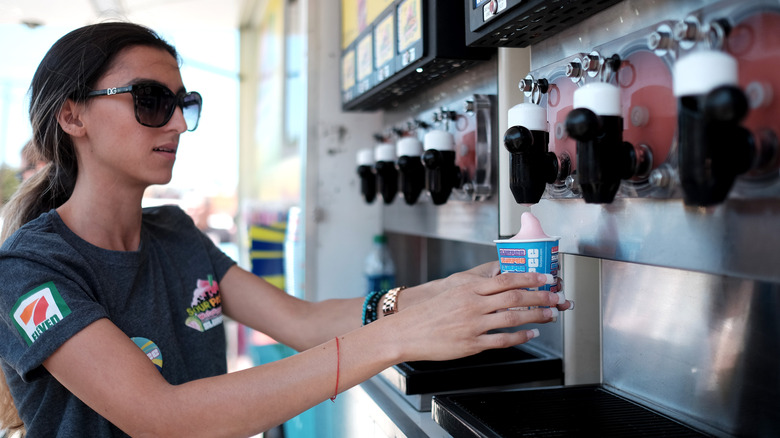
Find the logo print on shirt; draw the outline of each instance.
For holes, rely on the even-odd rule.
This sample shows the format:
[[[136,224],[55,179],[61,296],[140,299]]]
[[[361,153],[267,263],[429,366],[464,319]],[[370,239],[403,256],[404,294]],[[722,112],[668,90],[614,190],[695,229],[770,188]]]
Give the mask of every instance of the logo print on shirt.
[[[147,356],[155,365],[160,372],[162,371],[163,361],[162,353],[157,345],[152,341],[147,338],[143,337],[132,337],[131,339]]]
[[[193,299],[191,305],[187,310],[188,316],[185,321],[186,325],[198,331],[203,332],[221,324],[222,324],[222,318],[221,297],[218,284],[213,279],[213,275],[208,275],[208,280],[197,280],[196,285],[197,286],[193,293]]]
[[[10,314],[14,324],[22,337],[29,346],[43,333],[72,312],[59,293],[53,282],[49,282],[41,285],[20,297],[12,309]]]

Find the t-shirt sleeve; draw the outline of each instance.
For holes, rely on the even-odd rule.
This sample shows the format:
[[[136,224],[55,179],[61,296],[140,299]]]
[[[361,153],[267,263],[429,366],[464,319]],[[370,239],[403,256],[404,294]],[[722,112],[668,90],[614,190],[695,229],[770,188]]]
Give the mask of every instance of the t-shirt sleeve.
[[[198,236],[214,269],[217,281],[221,281],[223,277],[230,267],[236,264],[236,261],[231,258],[220,249],[207,234],[198,229],[191,217],[178,206],[168,206],[158,207],[159,214],[166,215],[175,227],[182,237],[194,234]]]
[[[220,249],[212,240],[209,236],[199,230],[198,231],[208,254],[208,256],[215,270],[215,274],[217,277],[217,281],[221,281],[224,276],[231,266],[236,265],[236,261],[231,258]]]
[[[0,340],[0,355],[26,382],[35,378],[43,362],[66,341],[93,322],[107,316],[105,309],[98,303],[87,285],[72,267],[62,264],[59,257],[41,258],[33,254],[10,251],[0,256],[0,270],[3,274],[3,283],[0,287]]]

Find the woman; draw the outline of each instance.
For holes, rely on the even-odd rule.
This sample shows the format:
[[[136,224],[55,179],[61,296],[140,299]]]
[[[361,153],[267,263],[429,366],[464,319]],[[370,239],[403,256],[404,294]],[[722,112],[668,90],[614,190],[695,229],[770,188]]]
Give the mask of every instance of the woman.
[[[551,280],[536,274],[498,275],[495,263],[391,294],[312,303],[296,299],[240,268],[216,248],[178,207],[141,208],[142,193],[149,185],[169,182],[181,133],[196,128],[200,115],[201,95],[184,90],[175,50],[145,27],[127,23],[102,23],[75,30],[58,41],[43,59],[32,81],[30,114],[36,148],[49,165],[22,186],[6,210],[0,255],[0,321],[0,363],[23,424],[31,436],[118,436],[247,436],[266,430],[401,361],[445,360],[526,342],[539,331],[486,334],[490,329],[551,321],[559,311],[572,307],[562,296],[547,292],[520,292]],[[302,352],[280,361],[226,375],[223,314]],[[553,306],[529,311],[495,311],[521,306]],[[386,303],[388,316],[376,309]]]

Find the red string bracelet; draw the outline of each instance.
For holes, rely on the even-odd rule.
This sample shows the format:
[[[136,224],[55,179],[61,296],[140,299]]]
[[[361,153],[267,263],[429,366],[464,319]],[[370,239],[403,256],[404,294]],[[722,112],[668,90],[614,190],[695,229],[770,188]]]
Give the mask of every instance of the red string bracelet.
[[[336,383],[334,393],[334,394],[330,399],[334,404],[338,393],[339,382],[340,368],[340,351],[339,338],[337,337],[334,339],[336,340],[337,358],[337,362]]]

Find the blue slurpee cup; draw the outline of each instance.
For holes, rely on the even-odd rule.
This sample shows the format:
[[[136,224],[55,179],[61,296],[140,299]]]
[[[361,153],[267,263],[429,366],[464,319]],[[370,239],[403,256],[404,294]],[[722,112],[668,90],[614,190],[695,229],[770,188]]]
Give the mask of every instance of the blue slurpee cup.
[[[513,239],[495,240],[500,266],[501,273],[516,272],[522,273],[529,272],[548,273],[557,278],[559,266],[558,250],[559,238],[552,237],[548,239],[520,240]],[[527,290],[548,290],[552,292],[560,292],[560,286],[558,282],[554,284],[533,288]],[[512,310],[525,310],[533,308],[517,307]]]
[[[522,240],[509,239],[495,240],[501,272],[518,272],[522,273],[529,272],[547,273],[557,277],[559,269],[559,257],[558,252],[559,238],[553,237],[546,239]],[[549,290],[553,292],[558,292],[558,284],[546,285],[533,290]]]
[[[517,235],[510,239],[495,240],[501,272],[517,272],[521,273],[532,272],[551,274],[554,278],[558,276],[560,264],[558,251],[560,238],[546,235],[542,229],[537,218],[527,211],[521,217],[521,230]],[[546,290],[554,292],[560,292],[559,282],[551,285],[545,285],[538,288],[532,288],[528,290]]]

